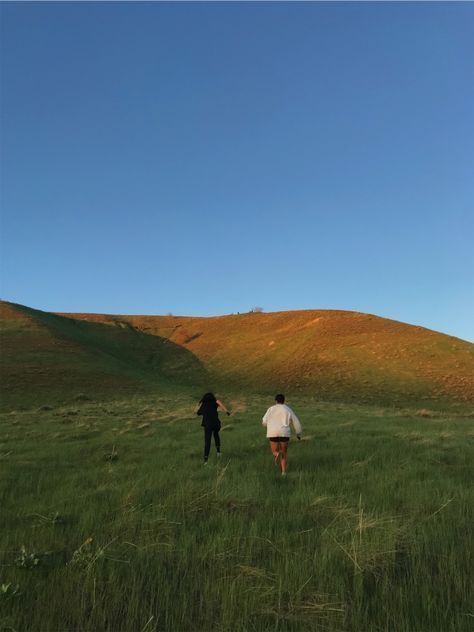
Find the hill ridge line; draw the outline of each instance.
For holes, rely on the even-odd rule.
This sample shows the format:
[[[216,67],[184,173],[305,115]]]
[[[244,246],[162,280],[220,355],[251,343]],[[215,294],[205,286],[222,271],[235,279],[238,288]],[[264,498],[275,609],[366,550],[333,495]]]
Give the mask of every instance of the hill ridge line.
[[[291,310],[276,312],[250,312],[217,316],[131,315],[66,312],[48,312],[6,302],[1,302],[3,335],[7,347],[4,365],[22,383],[32,382],[32,371],[43,376],[42,388],[48,387],[47,376],[59,375],[52,363],[58,352],[62,368],[61,381],[69,376],[68,389],[74,383],[73,374],[79,370],[78,382],[88,385],[88,375],[106,375],[112,391],[114,380],[130,390],[144,384],[163,384],[207,386],[210,390],[258,392],[290,391],[330,400],[391,404],[448,400],[474,403],[474,345],[467,341],[422,327],[361,312],[338,310]],[[31,320],[14,323],[20,313]],[[48,333],[38,330],[38,323],[47,324]]]

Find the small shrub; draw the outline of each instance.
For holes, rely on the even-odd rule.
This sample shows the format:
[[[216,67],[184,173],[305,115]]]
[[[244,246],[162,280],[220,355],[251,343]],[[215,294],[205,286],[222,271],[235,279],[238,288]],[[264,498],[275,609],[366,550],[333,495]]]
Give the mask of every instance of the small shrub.
[[[18,584],[15,585],[11,583],[2,583],[0,586],[0,600],[7,600],[16,597],[20,596],[20,588]]]
[[[82,568],[88,568],[93,565],[96,560],[103,555],[103,549],[95,550],[92,546],[93,538],[89,536],[79,548],[75,550],[71,559],[68,565],[73,565]]]
[[[118,561],[110,557],[107,558],[105,554],[106,549],[118,538],[115,538],[107,544],[103,546],[93,546],[93,537],[89,537],[84,542],[74,553],[68,565],[73,565],[88,571],[97,563],[99,559]]]
[[[112,462],[117,460],[118,458],[118,453],[116,450],[115,445],[114,445],[111,452],[104,455],[104,459],[107,461]]]
[[[20,554],[18,556],[15,560],[15,564],[19,567],[24,568],[28,568],[28,569],[36,567],[40,564],[40,557],[36,553],[27,551],[25,546],[23,545],[20,550]]]
[[[74,397],[73,400],[73,401],[80,402],[84,402],[91,401],[91,398],[85,394],[84,393],[80,393]]]

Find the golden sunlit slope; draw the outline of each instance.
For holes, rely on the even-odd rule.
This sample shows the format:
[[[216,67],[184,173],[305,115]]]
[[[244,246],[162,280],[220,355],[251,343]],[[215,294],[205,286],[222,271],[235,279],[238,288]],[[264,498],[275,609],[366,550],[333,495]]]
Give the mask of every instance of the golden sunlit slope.
[[[397,404],[439,400],[474,401],[474,345],[463,340],[416,326],[357,312],[322,310],[307,310],[275,313],[250,313],[217,317],[135,316],[112,316],[75,313],[74,318],[115,325],[119,320],[142,332],[166,338],[190,352],[199,359],[212,376],[216,386],[242,387],[256,391],[299,391],[322,398]]]
[[[10,409],[35,405],[47,405],[80,397],[105,398],[126,396],[144,392],[166,390],[200,384],[207,374],[195,356],[184,348],[156,335],[151,336],[123,323],[117,321],[113,327],[102,324],[73,319],[5,302],[0,302],[0,402],[3,409]]]

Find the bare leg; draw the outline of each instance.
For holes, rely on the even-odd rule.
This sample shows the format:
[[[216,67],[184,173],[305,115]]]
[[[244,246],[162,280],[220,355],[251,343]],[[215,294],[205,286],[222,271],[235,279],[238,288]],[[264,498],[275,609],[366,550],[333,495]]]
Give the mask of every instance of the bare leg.
[[[280,465],[282,473],[286,473],[287,463],[287,452],[288,442],[280,442],[279,444],[280,456]]]
[[[269,441],[271,451],[273,455],[274,459],[274,462],[277,466],[279,458],[280,454],[279,449],[279,442],[271,441]]]

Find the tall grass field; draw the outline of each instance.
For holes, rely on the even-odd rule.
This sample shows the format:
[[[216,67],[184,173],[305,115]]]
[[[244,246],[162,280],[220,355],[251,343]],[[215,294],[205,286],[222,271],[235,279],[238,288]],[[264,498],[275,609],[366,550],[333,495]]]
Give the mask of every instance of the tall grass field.
[[[260,419],[273,398],[218,393],[233,412],[223,419],[221,460],[212,449],[208,466],[202,465],[202,430],[193,410],[199,393],[181,391],[160,397],[146,396],[103,402],[80,396],[66,405],[49,405],[2,414],[0,429],[0,550],[0,630],[14,632],[123,632],[193,631],[468,632],[474,628],[474,610],[471,579],[473,543],[473,414],[466,408],[425,410],[328,403],[309,398],[288,399],[303,424],[303,440],[289,442],[289,475],[283,479],[274,464]]]

